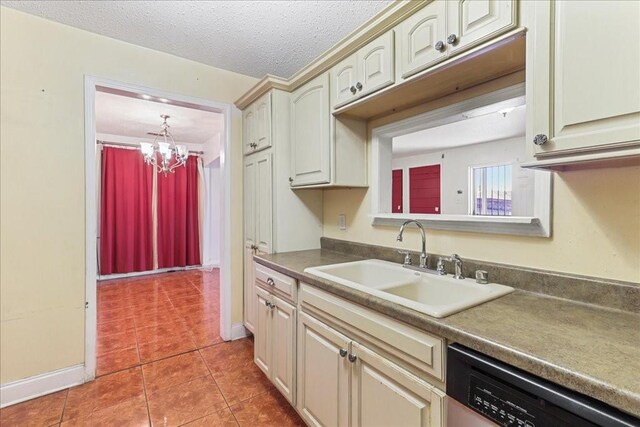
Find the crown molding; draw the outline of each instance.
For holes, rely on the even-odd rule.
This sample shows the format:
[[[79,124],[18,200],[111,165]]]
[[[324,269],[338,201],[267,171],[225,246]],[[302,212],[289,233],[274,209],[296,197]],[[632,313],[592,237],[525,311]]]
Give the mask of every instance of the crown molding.
[[[244,109],[262,95],[272,89],[278,89],[290,92],[317,76],[380,35],[391,29],[421,8],[433,0],[396,0],[360,26],[327,51],[322,54],[309,64],[297,72],[288,79],[270,75],[265,76],[247,92],[234,103],[238,109]]]

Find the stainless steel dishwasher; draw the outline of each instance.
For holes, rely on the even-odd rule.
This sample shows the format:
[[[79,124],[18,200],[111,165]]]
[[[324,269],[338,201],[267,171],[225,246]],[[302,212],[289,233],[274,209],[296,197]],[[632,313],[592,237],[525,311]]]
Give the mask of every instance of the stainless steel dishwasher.
[[[592,398],[580,394],[511,366],[458,344],[450,344],[447,353],[447,427],[478,427],[497,426],[540,427],[592,427],[596,426],[617,427],[640,427],[640,420]]]

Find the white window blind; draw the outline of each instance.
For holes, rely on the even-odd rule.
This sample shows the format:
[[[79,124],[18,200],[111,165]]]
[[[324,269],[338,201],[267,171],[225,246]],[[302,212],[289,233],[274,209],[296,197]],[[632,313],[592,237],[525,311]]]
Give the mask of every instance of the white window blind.
[[[512,215],[512,165],[508,164],[506,165],[500,165],[472,168],[472,186],[473,202],[472,215],[498,216],[508,216]]]

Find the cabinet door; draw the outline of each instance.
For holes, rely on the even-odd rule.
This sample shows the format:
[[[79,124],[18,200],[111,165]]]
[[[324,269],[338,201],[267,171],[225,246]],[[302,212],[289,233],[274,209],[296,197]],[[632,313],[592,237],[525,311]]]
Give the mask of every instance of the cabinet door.
[[[358,79],[356,86],[358,92],[358,96],[363,96],[393,84],[395,80],[394,59],[394,31],[391,30],[362,48],[357,53],[357,63]]]
[[[352,373],[352,426],[405,426],[440,427],[444,426],[444,394],[421,379],[362,345],[356,342],[352,342],[352,355],[356,356]]]
[[[257,100],[255,104],[255,120],[256,124],[255,129],[255,142],[256,144],[255,151],[270,147],[272,144],[272,140],[271,136],[272,132],[271,93],[269,92]]]
[[[446,46],[446,0],[435,0],[424,7],[399,25],[396,30],[398,56],[400,61],[399,68],[402,78],[406,78],[435,64],[445,58],[447,50]],[[443,47],[440,51],[436,49],[437,42],[442,42]]]
[[[298,406],[299,412],[308,424],[312,426],[342,427],[349,425],[349,385],[350,365],[346,357],[350,346],[350,340],[346,337],[322,322],[304,313],[300,313],[298,333]]]
[[[250,247],[245,247],[244,272],[244,325],[250,332],[255,333],[256,303],[256,295],[254,290],[255,282],[255,262],[253,259],[254,249]]]
[[[358,93],[356,86],[358,76],[357,69],[357,59],[356,55],[351,55],[333,67],[330,71],[331,104],[333,108],[337,108],[358,98]]]
[[[244,232],[245,246],[256,245],[256,172],[257,166],[255,156],[245,158],[243,183],[244,183],[243,189],[244,197],[243,209],[244,223]]]
[[[325,73],[302,86],[292,93],[291,100],[291,148],[292,168],[291,185],[296,186],[329,183],[331,175],[330,166],[331,147],[329,99],[329,73]]]
[[[273,356],[271,366],[273,383],[291,404],[295,406],[295,383],[296,321],[296,310],[293,306],[279,298],[274,296],[273,299],[274,307],[272,317],[272,336]]]
[[[271,378],[272,333],[271,330],[272,324],[271,320],[272,316],[271,300],[272,296],[258,286],[254,285],[254,291],[256,295],[256,313],[254,339],[254,360],[257,366],[264,372],[267,377]]]
[[[256,130],[255,131],[256,123],[256,117],[253,104],[243,111],[243,151],[245,155],[250,153],[254,151],[255,138]]]
[[[450,53],[456,52],[491,39],[517,25],[517,8],[514,0],[456,0],[447,2],[447,37],[451,37],[451,43],[447,43],[447,47]]]
[[[640,14],[640,1],[583,2],[557,1],[553,2],[534,2],[535,18],[532,44],[528,38],[527,52],[531,54],[527,59],[527,93],[532,95],[527,101],[527,106],[533,110],[531,125],[528,129],[528,144],[535,149],[536,156],[543,157],[552,154],[570,154],[593,150],[636,146],[640,145],[640,58],[640,26],[637,21]],[[548,136],[548,141],[539,147],[533,144],[534,136],[539,134]],[[620,46],[613,46],[611,35],[621,42]]]
[[[272,231],[273,227],[272,220],[272,208],[273,204],[272,191],[273,180],[272,175],[272,168],[271,153],[260,155],[256,160],[256,178],[255,182],[256,206],[255,213],[256,245],[261,252],[272,253]]]

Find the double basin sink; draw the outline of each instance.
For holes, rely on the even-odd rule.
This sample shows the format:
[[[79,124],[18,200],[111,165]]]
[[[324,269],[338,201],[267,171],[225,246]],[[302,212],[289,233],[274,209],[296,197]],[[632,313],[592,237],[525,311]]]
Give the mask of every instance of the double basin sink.
[[[421,272],[405,268],[401,265],[381,260],[372,259],[367,260],[307,268],[305,272],[370,294],[386,300],[415,310],[436,318],[441,318],[494,299],[512,292],[513,288],[495,283],[479,284],[473,279],[456,279],[451,276],[442,276],[428,272]]]

